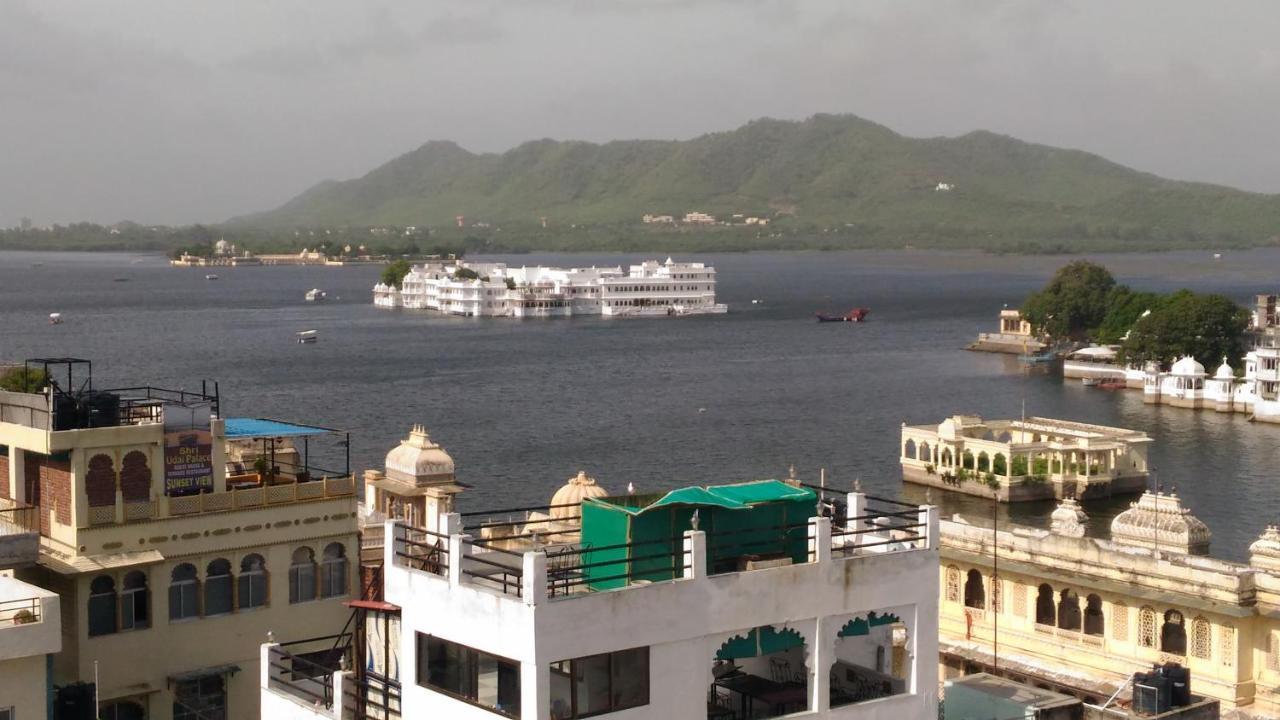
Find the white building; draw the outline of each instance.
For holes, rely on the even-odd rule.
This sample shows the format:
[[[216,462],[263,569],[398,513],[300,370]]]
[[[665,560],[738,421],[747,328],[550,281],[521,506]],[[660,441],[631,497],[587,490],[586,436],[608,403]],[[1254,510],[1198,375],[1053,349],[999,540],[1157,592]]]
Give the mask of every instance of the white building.
[[[502,510],[491,520],[478,513],[444,515],[436,532],[391,520],[385,525],[384,599],[400,613],[396,629],[394,710],[412,718],[557,720],[599,716],[621,720],[764,717],[924,720],[937,714],[938,521],[936,509],[877,500],[857,492],[837,497],[791,483],[772,481],[676,490],[666,495],[603,497],[593,482],[579,475],[557,497],[579,500],[526,512],[515,522]],[[262,709],[273,718],[386,717],[383,704],[361,701],[368,685],[356,669],[302,677],[285,647],[263,645]],[[836,505],[836,520],[819,513]]]
[[[6,576],[0,576],[0,718],[7,720],[24,720],[28,718],[44,718],[52,701],[50,657],[62,649],[60,602],[56,593]]]
[[[717,221],[715,216],[699,211],[690,211],[683,217],[683,222],[687,224],[701,224],[706,225],[715,224]]]
[[[380,283],[374,287],[374,304],[379,307],[435,310],[442,313],[470,317],[566,317],[578,315],[657,316],[725,313],[727,308],[715,300],[715,269],[700,263],[676,263],[669,257],[665,263],[651,260],[630,267],[625,274],[621,267],[596,268],[510,267],[500,263],[441,262],[414,266],[402,281],[400,289]]]

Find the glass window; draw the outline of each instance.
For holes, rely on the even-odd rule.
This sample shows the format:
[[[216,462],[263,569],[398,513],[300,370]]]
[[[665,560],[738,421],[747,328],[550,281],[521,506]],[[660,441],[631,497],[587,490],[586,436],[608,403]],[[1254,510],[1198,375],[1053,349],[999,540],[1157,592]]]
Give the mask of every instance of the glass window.
[[[174,689],[173,720],[226,720],[226,694],[224,677],[220,674],[177,683]]]
[[[109,634],[116,632],[117,599],[114,580],[109,576],[102,575],[95,578],[91,583],[88,604],[88,635],[93,636]]]
[[[141,571],[133,571],[125,575],[120,600],[121,609],[120,614],[120,630],[141,629],[149,627],[149,595],[146,575]]]
[[[206,568],[205,589],[205,605],[204,612],[205,616],[211,616],[231,613],[233,609],[233,580],[230,563],[225,559],[219,558],[210,563]]]
[[[321,565],[320,590],[320,597],[324,598],[345,595],[347,591],[347,563],[344,546],[340,543],[330,543],[325,549]]]
[[[100,720],[145,720],[146,713],[142,705],[133,701],[115,701],[103,704],[99,713]]]
[[[520,717],[520,667],[519,663],[436,637],[417,633],[417,680],[418,684],[510,717]]]
[[[175,567],[171,576],[171,584],[169,590],[169,615],[171,620],[177,620],[196,617],[199,615],[198,600],[198,580],[196,567],[189,563],[184,563]]]
[[[551,716],[553,720],[569,720],[646,705],[649,701],[649,648],[643,647],[557,662],[551,665]]]
[[[313,551],[307,547],[303,547],[296,550],[293,554],[290,570],[290,603],[297,603],[316,599],[316,570]]]
[[[264,560],[259,554],[251,554],[242,559],[238,581],[239,608],[242,610],[264,606],[267,601],[267,580]]]

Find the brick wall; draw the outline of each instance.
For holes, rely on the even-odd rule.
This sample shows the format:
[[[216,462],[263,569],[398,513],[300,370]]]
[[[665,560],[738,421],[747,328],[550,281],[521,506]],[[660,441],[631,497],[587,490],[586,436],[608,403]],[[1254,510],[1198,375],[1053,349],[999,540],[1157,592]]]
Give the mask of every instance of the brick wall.
[[[147,463],[147,457],[143,452],[133,451],[126,454],[123,459],[120,480],[122,494],[124,502],[148,501],[150,496],[151,472]]]
[[[58,522],[70,525],[72,496],[70,464],[68,460],[56,459],[28,451],[24,456],[24,470],[29,490],[27,495],[29,503],[38,505],[41,509],[40,515],[41,533],[47,536],[50,532],[48,509],[55,508]],[[38,486],[32,487],[33,479],[38,479]],[[38,498],[38,502],[31,501]]]
[[[0,446],[0,498],[9,498],[13,497],[9,486],[10,482],[9,465],[10,459],[8,454],[12,451],[5,446]]]

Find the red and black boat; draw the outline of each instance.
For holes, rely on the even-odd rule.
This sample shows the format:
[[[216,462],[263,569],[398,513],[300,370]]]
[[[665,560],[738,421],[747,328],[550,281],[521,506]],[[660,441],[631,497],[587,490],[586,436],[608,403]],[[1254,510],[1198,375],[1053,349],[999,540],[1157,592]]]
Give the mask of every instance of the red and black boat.
[[[815,314],[818,322],[863,322],[870,311],[866,308],[859,307],[852,309],[841,315],[834,315],[820,312]]]

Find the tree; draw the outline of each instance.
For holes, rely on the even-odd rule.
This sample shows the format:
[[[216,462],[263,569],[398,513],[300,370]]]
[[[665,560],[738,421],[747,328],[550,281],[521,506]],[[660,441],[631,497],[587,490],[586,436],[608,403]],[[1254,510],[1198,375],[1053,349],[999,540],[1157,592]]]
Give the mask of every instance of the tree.
[[[401,259],[393,262],[384,268],[381,277],[382,284],[393,286],[398,289],[401,288],[404,277],[411,271],[412,267],[410,263],[406,260]]]
[[[15,392],[39,392],[48,384],[48,378],[43,369],[35,368],[13,367],[0,372],[0,389]]]
[[[1110,292],[1108,298],[1108,308],[1100,326],[1097,328],[1094,339],[1101,344],[1120,344],[1135,324],[1146,312],[1154,312],[1166,301],[1165,297],[1157,293],[1147,292],[1135,292],[1124,286],[1116,286]]]
[[[1224,359],[1236,367],[1246,350],[1245,333],[1249,319],[1249,313],[1224,296],[1215,294],[1197,294],[1187,290],[1182,290],[1164,299],[1160,306],[1134,324],[1129,336],[1122,346],[1121,357],[1124,361],[1134,363],[1156,362],[1165,366],[1182,356],[1190,356],[1206,367],[1213,367]]]
[[[454,279],[469,280],[475,280],[480,279],[479,273],[470,268],[462,267],[458,267],[453,274]]]
[[[1039,330],[1055,337],[1082,338],[1101,325],[1107,313],[1109,295],[1116,284],[1112,275],[1102,265],[1079,259],[1059,269],[1045,288],[1029,297],[1022,307],[1023,315]]]

